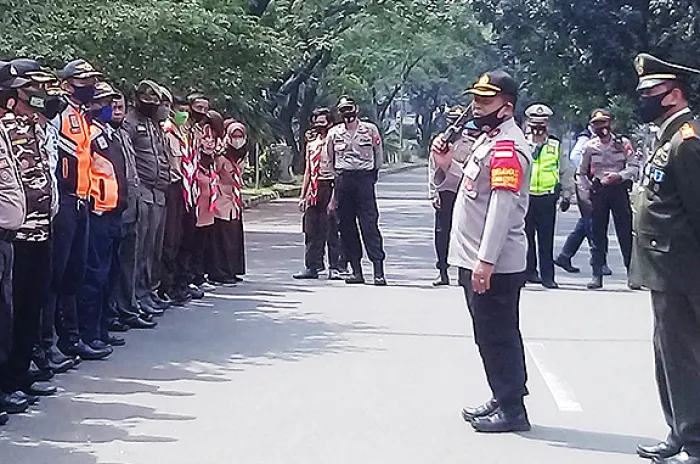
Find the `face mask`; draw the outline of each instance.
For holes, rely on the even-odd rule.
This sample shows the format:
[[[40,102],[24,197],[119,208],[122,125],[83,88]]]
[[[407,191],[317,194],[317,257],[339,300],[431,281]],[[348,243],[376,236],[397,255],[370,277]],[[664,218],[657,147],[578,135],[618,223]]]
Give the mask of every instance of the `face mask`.
[[[489,114],[474,118],[474,124],[481,130],[492,130],[498,127],[505,119],[504,117],[500,117],[498,114],[505,104]]]
[[[637,107],[636,109],[637,115],[641,122],[646,123],[654,122],[663,116],[666,111],[666,107],[663,106],[661,102],[671,91],[669,91],[659,95],[647,97],[648,96],[640,96],[637,102]]]
[[[117,129],[121,127],[124,119],[117,121],[113,119],[109,121],[109,125],[115,129]]]
[[[246,143],[246,138],[244,137],[232,137],[234,138],[230,138],[229,143],[231,146],[237,150],[240,150]]]
[[[189,116],[188,112],[184,111],[175,111],[173,117],[173,122],[178,126],[182,126],[186,124]]]
[[[45,105],[43,110],[41,112],[43,116],[50,120],[54,119],[57,115],[64,111],[68,105],[68,102],[64,98],[60,96],[55,95],[53,96],[48,96],[45,101]]]
[[[531,126],[531,131],[532,135],[537,136],[542,136],[546,134],[546,128],[543,127]]]
[[[355,108],[351,110],[341,110],[340,113],[344,121],[350,123],[356,121],[358,117],[358,112]]]
[[[158,109],[160,105],[156,103],[150,102],[144,102],[138,99],[136,105],[139,112],[145,116],[149,118],[153,118],[155,116]]]
[[[601,138],[604,138],[608,136],[611,132],[610,128],[606,126],[602,127],[596,128],[593,131],[595,135]]]
[[[168,107],[164,105],[160,105],[162,106],[158,106],[155,112],[155,119],[158,121],[164,121],[169,118],[170,112],[170,111]]]
[[[47,96],[45,92],[41,91],[26,91],[27,98],[26,102],[29,107],[40,112],[44,110],[46,106],[46,102]]]
[[[206,114],[193,109],[192,110],[191,115],[192,113],[192,118],[197,122],[201,122],[205,120],[206,118]]]
[[[83,104],[87,104],[93,101],[95,90],[95,86],[86,86],[82,87],[73,87],[73,93],[72,95],[74,99]]]
[[[103,123],[109,123],[112,119],[112,114],[113,114],[111,105],[107,105],[107,106],[97,109],[91,111],[91,117],[94,119],[99,121]]]

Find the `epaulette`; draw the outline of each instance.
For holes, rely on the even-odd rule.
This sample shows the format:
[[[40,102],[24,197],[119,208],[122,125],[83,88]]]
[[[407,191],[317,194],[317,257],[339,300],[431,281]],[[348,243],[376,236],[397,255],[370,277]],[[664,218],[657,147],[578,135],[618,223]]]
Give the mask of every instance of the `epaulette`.
[[[688,140],[696,137],[696,131],[694,127],[690,123],[686,122],[681,126],[680,131],[681,136],[683,140]]]

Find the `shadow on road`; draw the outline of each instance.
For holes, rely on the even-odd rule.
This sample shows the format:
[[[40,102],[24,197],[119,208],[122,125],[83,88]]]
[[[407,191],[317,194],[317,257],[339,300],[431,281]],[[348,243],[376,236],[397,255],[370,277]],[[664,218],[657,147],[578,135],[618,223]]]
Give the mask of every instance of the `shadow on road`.
[[[655,443],[659,440],[654,438],[588,431],[556,427],[534,425],[530,432],[519,434],[526,439],[547,442],[552,446],[559,447],[608,453],[627,454],[636,454],[636,445],[643,444]]]

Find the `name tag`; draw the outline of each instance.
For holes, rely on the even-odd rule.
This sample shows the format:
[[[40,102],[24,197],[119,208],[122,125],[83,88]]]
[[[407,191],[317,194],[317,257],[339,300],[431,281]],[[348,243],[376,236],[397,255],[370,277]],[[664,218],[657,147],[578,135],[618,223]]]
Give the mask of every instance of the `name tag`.
[[[467,163],[467,165],[464,170],[464,174],[468,179],[475,180],[478,176],[480,172],[480,167],[477,163],[472,160],[471,161]]]

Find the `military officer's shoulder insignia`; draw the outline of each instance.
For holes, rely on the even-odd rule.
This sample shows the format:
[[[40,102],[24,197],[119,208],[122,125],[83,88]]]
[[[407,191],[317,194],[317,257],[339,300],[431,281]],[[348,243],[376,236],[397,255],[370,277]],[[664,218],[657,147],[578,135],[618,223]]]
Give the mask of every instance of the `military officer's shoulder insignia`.
[[[696,131],[694,127],[689,123],[687,122],[681,126],[680,131],[681,136],[683,140],[688,140],[696,137]]]

